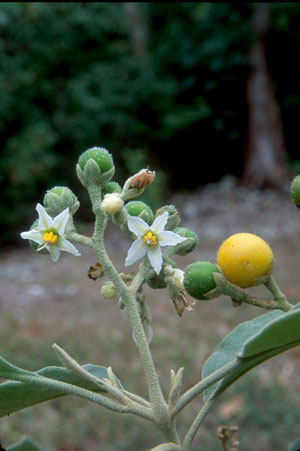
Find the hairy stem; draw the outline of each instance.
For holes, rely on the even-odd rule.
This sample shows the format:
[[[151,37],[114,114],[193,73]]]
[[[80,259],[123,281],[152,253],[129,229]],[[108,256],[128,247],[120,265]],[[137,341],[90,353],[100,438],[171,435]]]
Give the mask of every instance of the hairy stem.
[[[151,406],[149,402],[143,398],[133,393],[129,392],[125,390],[123,390],[123,393],[130,399],[144,406],[145,407],[150,408]]]
[[[73,231],[69,231],[68,233],[67,231],[66,238],[69,240],[74,242],[91,248],[93,247],[92,240],[91,238],[81,235]]]
[[[93,247],[96,254],[105,271],[110,277],[120,294],[126,306],[126,312],[134,332],[138,349],[142,363],[146,379],[150,401],[153,410],[156,423],[167,439],[178,444],[179,441],[175,427],[174,421],[170,419],[167,405],[163,396],[147,340],[144,331],[138,309],[134,291],[130,290],[121,279],[116,269],[110,259],[105,249],[103,236],[107,220],[101,209],[101,194],[99,188],[92,184],[89,188],[90,197],[93,205],[93,209],[96,219],[95,228],[93,238]],[[136,282],[133,286],[141,284],[142,276],[136,276]]]
[[[265,283],[265,285],[274,296],[275,300],[276,300],[280,307],[278,307],[284,311],[286,311],[290,310],[293,306],[288,302],[286,297],[277,284],[274,277],[270,276],[268,280]]]
[[[192,442],[200,426],[211,406],[213,402],[213,399],[209,399],[202,407],[201,409],[194,420],[185,437],[182,448],[182,451],[190,451],[191,449]]]
[[[129,288],[129,290],[132,294],[136,294],[141,286],[144,282],[145,281],[145,277],[149,271],[150,270],[150,266],[147,257],[146,259],[145,257],[143,262],[140,266],[140,268],[138,272],[134,278]]]
[[[154,423],[154,419],[151,410],[141,406],[136,407],[134,403],[126,405],[122,405],[115,401],[110,399],[105,396],[87,389],[81,388],[65,382],[59,381],[42,376],[30,373],[28,374],[18,374],[14,377],[10,376],[11,380],[15,380],[27,383],[31,385],[36,385],[44,388],[57,390],[62,394],[71,394],[88,400],[101,405],[109,410],[121,413],[134,413]]]
[[[245,293],[233,286],[227,283],[224,292],[224,294],[232,298],[249,304],[255,306],[263,308],[270,310],[275,309],[280,309],[286,312],[290,310],[293,306],[287,301],[285,297],[280,300],[267,300],[253,296],[249,295]]]

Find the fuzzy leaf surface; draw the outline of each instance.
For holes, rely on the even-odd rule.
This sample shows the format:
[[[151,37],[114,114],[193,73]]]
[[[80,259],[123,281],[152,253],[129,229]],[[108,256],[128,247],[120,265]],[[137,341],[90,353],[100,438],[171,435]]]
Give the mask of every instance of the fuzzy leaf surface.
[[[0,384],[0,417],[7,415],[38,403],[66,395],[66,391],[62,391],[47,387],[46,382],[44,387],[31,383],[9,381]],[[33,374],[25,371],[25,374],[38,375],[46,377],[57,381],[66,383],[95,392],[104,393],[103,389],[95,384],[62,367],[50,366],[42,369]],[[99,379],[108,378],[107,371],[105,367],[88,364],[83,366],[84,369]],[[119,387],[122,388],[121,384],[118,380]],[[0,372],[1,375],[1,367]]]
[[[224,339],[217,350],[208,358],[203,367],[202,374],[202,378],[207,377],[215,371],[220,369],[227,364],[235,360],[240,361],[240,366],[235,372],[221,380],[205,391],[204,396],[205,400],[211,397],[217,397],[229,386],[249,370],[272,357],[281,353],[300,344],[300,303],[287,313],[280,310],[273,311],[241,324],[238,326],[228,335]]]

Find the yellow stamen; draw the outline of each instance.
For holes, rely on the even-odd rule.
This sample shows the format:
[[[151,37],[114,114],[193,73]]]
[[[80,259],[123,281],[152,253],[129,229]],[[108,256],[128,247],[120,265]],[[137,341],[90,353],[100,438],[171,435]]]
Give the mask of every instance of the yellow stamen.
[[[144,241],[147,245],[152,246],[156,246],[157,244],[157,239],[156,235],[155,235],[150,231],[144,235]]]
[[[43,241],[47,246],[47,244],[52,245],[56,244],[58,240],[58,235],[56,234],[51,231],[52,232],[45,232],[43,236]]]
[[[48,245],[53,245],[57,243],[58,239],[58,235],[55,233],[51,232],[45,232],[43,235],[43,244],[37,250],[37,251],[41,251],[43,249]]]

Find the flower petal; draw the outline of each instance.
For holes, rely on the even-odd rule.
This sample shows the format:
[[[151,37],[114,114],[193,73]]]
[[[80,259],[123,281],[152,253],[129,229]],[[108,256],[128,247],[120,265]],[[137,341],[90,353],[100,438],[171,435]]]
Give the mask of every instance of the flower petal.
[[[179,244],[187,239],[186,237],[182,237],[179,235],[173,232],[169,231],[164,231],[159,234],[159,244],[160,246],[173,245]]]
[[[36,207],[36,209],[39,215],[39,219],[38,228],[39,230],[43,230],[48,228],[52,226],[52,219],[48,214],[45,209],[42,205],[38,203]]]
[[[63,251],[66,251],[76,256],[80,256],[81,255],[80,253],[72,243],[65,239],[63,239],[60,237],[58,245],[59,249]]]
[[[153,223],[151,227],[151,229],[155,234],[159,234],[164,231],[164,229],[167,223],[169,214],[167,213],[169,212],[164,212],[163,214],[158,216]]]
[[[157,274],[157,276],[160,272],[162,267],[163,261],[162,254],[161,250],[159,246],[152,246],[148,248],[148,257],[151,265],[154,269]]]
[[[145,255],[147,251],[147,247],[145,244],[143,239],[139,238],[133,242],[128,252],[125,262],[125,266],[128,266],[132,264],[136,261],[141,258]]]
[[[69,212],[69,208],[66,208],[66,209],[54,218],[52,223],[52,227],[54,227],[57,231],[59,234],[63,234],[65,230],[66,225],[70,216]]]
[[[60,255],[60,248],[58,246],[54,245],[47,245],[46,248],[49,252],[51,254],[52,260],[54,262],[55,262],[59,259]]]
[[[24,239],[28,239],[40,244],[43,242],[43,237],[39,230],[35,229],[31,229],[30,231],[23,232],[19,235]]]
[[[128,214],[127,218],[127,222],[129,230],[139,237],[143,235],[149,230],[150,226],[144,221],[140,218],[136,216],[131,216]]]

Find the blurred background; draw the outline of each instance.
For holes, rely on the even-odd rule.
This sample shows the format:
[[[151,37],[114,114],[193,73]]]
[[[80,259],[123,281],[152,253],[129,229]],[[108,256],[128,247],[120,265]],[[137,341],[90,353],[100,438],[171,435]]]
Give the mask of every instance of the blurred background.
[[[95,145],[107,148],[114,156],[120,180],[143,167],[148,166],[157,170],[156,190],[151,199],[158,204],[157,196],[170,190],[193,190],[209,182],[216,182],[226,174],[232,174],[245,184],[257,187],[280,186],[289,169],[300,168],[298,125],[300,105],[299,72],[299,36],[300,6],[296,3],[177,3],[61,3],[3,2],[0,7],[0,133],[1,243],[15,239],[20,224],[29,224],[32,218],[32,206],[41,201],[44,191],[54,185],[67,184],[80,195],[81,187],[74,177],[77,159],[81,152]],[[79,214],[87,214],[84,207]]]
[[[0,6],[0,190],[0,238],[2,250],[0,264],[0,303],[3,314],[0,320],[0,342],[8,344],[0,354],[18,365],[33,370],[58,363],[49,345],[55,340],[82,363],[111,365],[122,381],[122,372],[128,389],[141,391],[142,372],[124,313],[116,314],[116,304],[99,299],[99,285],[86,278],[86,270],[96,261],[88,251],[80,260],[65,254],[55,266],[47,257],[38,256],[19,237],[20,232],[28,229],[36,216],[35,205],[43,200],[45,191],[55,185],[68,185],[80,199],[81,207],[76,217],[83,230],[90,234],[89,223],[92,219],[87,195],[74,174],[79,154],[91,146],[106,147],[113,155],[117,170],[115,180],[122,184],[127,177],[145,167],[156,170],[156,179],[142,198],[154,209],[163,204],[173,202],[181,208],[184,224],[200,234],[199,250],[179,263],[182,268],[196,259],[215,261],[217,247],[229,234],[241,231],[255,233],[269,241],[279,262],[276,277],[292,302],[296,302],[299,291],[299,216],[288,195],[289,180],[300,168],[299,137],[300,97],[300,3],[158,3],[62,3],[2,2]],[[195,443],[195,450],[216,450],[221,447],[214,432],[219,424],[239,424],[242,451],[282,450],[299,435],[299,351],[290,351],[248,375],[228,393],[207,421],[207,428]],[[0,441],[7,446],[27,432],[47,451],[79,451],[88,450],[127,451],[148,449],[159,442],[150,426],[130,418],[120,418],[75,399],[62,399],[18,413],[0,421]],[[165,391],[168,387],[169,369],[185,366],[185,386],[191,386],[199,377],[203,362],[227,333],[240,322],[263,313],[249,306],[233,310],[229,302],[197,303],[193,314],[186,313],[180,320],[162,289],[154,293],[149,290],[154,326],[153,350]],[[130,243],[113,226],[107,233],[109,249],[120,270]],[[181,416],[180,431],[184,431],[201,405],[200,399],[189,414]]]

